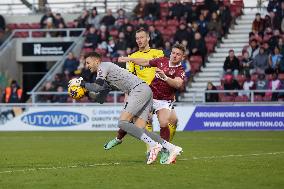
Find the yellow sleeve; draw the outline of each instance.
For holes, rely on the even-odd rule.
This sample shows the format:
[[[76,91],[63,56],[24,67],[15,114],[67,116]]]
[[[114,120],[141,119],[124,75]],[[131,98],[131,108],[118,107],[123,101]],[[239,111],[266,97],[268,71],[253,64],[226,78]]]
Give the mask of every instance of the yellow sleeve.
[[[135,72],[134,63],[132,62],[127,62],[126,65],[126,69],[131,73],[135,74]],[[128,57],[132,57],[130,54]]]
[[[156,50],[156,56],[155,54],[156,58],[158,58],[164,57],[164,54],[162,50]]]

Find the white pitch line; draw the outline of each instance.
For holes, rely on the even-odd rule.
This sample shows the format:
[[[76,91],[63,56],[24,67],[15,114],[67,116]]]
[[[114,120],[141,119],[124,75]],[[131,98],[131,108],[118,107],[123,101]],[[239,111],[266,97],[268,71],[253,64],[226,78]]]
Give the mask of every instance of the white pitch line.
[[[223,158],[238,157],[242,157],[257,156],[271,155],[275,155],[284,154],[284,152],[271,152],[267,153],[261,153],[245,154],[234,154],[228,155],[216,156],[200,157],[195,157],[191,158],[194,160],[205,159],[219,159]]]
[[[52,167],[46,167],[32,168],[16,170],[12,170],[4,171],[0,172],[0,174],[10,173],[19,172],[25,172],[41,170],[55,170],[60,169],[77,168],[84,168],[88,167],[105,166],[117,165],[121,164],[117,162],[115,163],[101,163],[86,165],[76,165],[68,166]]]

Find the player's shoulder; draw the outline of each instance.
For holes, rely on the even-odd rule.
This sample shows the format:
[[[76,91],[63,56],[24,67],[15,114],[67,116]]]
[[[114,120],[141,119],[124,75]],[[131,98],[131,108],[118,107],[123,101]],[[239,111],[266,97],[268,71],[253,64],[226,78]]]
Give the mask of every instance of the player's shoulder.
[[[154,54],[152,55],[156,57],[153,58],[160,57],[164,57],[164,53],[163,50],[157,49],[152,49],[152,47],[149,51],[149,53]]]

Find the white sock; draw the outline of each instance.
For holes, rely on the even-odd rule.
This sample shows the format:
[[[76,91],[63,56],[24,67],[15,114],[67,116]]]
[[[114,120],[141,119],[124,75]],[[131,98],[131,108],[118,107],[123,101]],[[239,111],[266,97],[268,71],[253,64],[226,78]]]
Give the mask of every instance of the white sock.
[[[123,140],[121,140],[116,137],[116,139],[115,137],[116,141],[121,142]]]
[[[154,147],[157,143],[144,133],[143,133],[140,139],[150,146],[150,148]]]
[[[175,146],[176,145],[172,145],[174,144],[167,142],[165,139],[162,143],[162,146],[168,150],[172,150]]]

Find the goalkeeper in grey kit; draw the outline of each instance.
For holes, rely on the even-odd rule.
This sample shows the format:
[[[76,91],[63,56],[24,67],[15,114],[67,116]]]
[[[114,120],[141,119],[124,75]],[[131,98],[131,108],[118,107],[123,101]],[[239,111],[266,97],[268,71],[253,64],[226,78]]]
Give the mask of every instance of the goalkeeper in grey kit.
[[[97,77],[94,83],[87,83],[81,78],[69,80],[69,86],[81,86],[85,88],[89,91],[89,95],[94,98],[102,92],[108,91],[111,85],[128,95],[127,101],[125,102],[124,107],[119,119],[118,127],[130,134],[132,136],[150,145],[150,154],[146,164],[152,164],[156,159],[159,153],[163,147],[169,150],[170,154],[166,164],[170,164],[175,161],[176,157],[181,154],[182,148],[172,144],[163,139],[158,135],[144,129],[150,112],[152,110],[153,96],[151,89],[147,84],[136,76],[130,73],[126,70],[110,62],[101,62],[101,57],[97,52],[92,52],[85,55],[85,61],[86,65],[91,72],[97,72]],[[135,121],[134,124],[131,122]]]

